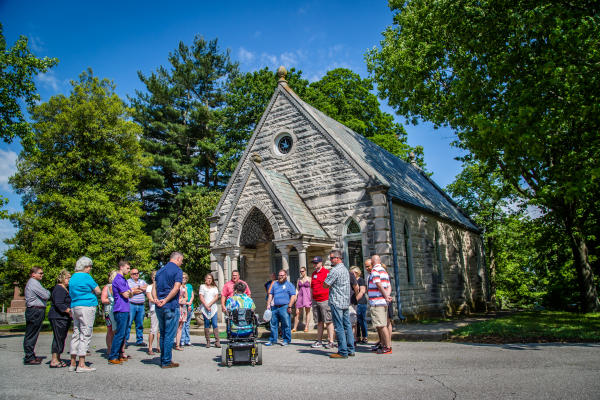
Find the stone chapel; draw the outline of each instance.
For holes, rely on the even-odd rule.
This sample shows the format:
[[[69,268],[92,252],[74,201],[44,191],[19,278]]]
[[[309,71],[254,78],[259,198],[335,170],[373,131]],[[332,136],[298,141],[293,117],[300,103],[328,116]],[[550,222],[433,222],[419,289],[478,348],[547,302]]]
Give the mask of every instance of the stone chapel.
[[[332,249],[342,250],[346,267],[357,265],[363,269],[364,259],[378,253],[386,265],[392,281],[395,316],[443,315],[484,309],[489,301],[489,289],[480,228],[414,163],[405,162],[306,103],[289,87],[285,79],[286,70],[280,66],[278,85],[239,162],[210,220],[211,268],[220,289],[236,269],[249,285],[258,310],[262,312],[266,305],[264,285],[271,273],[283,268],[294,285],[299,275],[299,268],[305,266],[310,275],[312,257],[321,255],[325,261]]]

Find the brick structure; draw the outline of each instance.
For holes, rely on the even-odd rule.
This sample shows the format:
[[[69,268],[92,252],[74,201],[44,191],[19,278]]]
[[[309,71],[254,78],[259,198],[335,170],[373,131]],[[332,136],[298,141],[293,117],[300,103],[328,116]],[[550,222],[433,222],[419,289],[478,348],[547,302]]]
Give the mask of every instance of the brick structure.
[[[364,258],[377,252],[388,267],[394,288],[393,295],[401,315],[446,314],[485,308],[488,299],[487,280],[480,230],[435,183],[413,163],[406,163],[301,100],[285,82],[285,71],[282,66],[279,70],[280,81],[211,219],[211,268],[220,288],[236,269],[250,286],[259,311],[265,307],[264,285],[270,273],[282,268],[288,270],[290,278],[294,283],[300,266],[305,266],[314,255],[326,256],[333,248],[343,250],[346,266],[362,265]]]

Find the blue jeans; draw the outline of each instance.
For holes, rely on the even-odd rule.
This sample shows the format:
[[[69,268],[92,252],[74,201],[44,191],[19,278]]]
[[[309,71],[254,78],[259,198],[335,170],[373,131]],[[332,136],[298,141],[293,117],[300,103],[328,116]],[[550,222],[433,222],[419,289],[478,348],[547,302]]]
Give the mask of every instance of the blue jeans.
[[[181,341],[180,345],[191,343],[190,334],[190,326],[191,320],[193,313],[193,304],[189,310],[188,308],[187,319],[183,326],[182,330]]]
[[[343,356],[346,356],[355,352],[354,345],[354,338],[349,316],[349,308],[343,309],[337,307],[330,302],[329,304],[331,311],[334,328],[338,341],[338,353]]]
[[[284,342],[291,343],[291,320],[290,315],[287,311],[287,304],[281,306],[271,306],[272,316],[270,321],[271,333],[270,338],[270,342],[277,343],[278,339],[278,330],[279,322],[281,322],[282,336]]]
[[[130,337],[131,326],[135,321],[136,329],[136,344],[143,343],[143,325],[144,315],[145,311],[144,304],[136,304],[130,303],[130,310],[128,324],[128,328],[126,334],[126,340],[128,341]]]
[[[367,311],[367,304],[357,304],[357,337],[362,338],[368,338],[368,332],[366,315]]]
[[[120,354],[121,348],[124,343],[126,339],[126,332],[128,325],[129,317],[130,313],[126,312],[113,312],[116,323],[116,327],[113,325],[114,335],[111,345],[111,350],[109,356],[109,360],[115,360],[120,358]]]
[[[160,356],[161,362],[161,366],[169,365],[172,361],[172,349],[177,329],[179,318],[179,306],[173,309],[160,307],[156,306],[156,312],[159,324],[160,338],[159,343],[161,352]]]

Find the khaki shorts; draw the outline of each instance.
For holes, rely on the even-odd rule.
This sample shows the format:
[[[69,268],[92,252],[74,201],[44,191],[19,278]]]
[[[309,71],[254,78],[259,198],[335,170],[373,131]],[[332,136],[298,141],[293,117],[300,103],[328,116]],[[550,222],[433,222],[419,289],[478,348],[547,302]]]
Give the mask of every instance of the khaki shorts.
[[[371,306],[370,309],[372,324],[375,328],[387,326],[387,312],[388,306]]]
[[[313,302],[313,319],[315,323],[323,322],[328,323],[332,322],[331,312],[328,301],[323,301],[321,302]]]
[[[357,321],[357,310],[356,312],[357,307],[356,305],[350,304],[349,309],[349,317],[351,325],[356,325]]]

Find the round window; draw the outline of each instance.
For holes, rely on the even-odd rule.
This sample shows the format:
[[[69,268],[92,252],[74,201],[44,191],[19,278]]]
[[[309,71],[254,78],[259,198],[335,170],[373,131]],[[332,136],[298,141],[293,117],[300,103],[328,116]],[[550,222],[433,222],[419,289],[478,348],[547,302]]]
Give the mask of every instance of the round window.
[[[277,141],[276,143],[277,149],[280,154],[284,155],[288,154],[291,150],[293,145],[293,141],[292,137],[288,134],[283,134],[285,135],[280,136]]]

